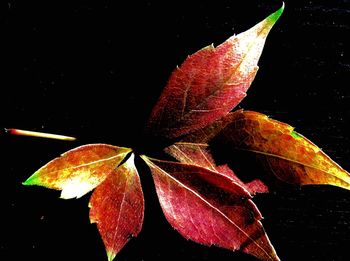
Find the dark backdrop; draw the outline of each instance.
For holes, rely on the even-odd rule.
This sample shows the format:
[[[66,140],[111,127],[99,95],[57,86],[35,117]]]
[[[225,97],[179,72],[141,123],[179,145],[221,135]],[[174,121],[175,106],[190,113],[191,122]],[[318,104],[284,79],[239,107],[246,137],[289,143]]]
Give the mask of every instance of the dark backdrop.
[[[59,192],[36,187],[24,187],[20,183],[46,162],[65,151],[82,144],[100,142],[142,149],[142,130],[149,113],[173,68],[184,60],[186,56],[211,43],[217,45],[233,34],[246,30],[281,6],[281,1],[188,1],[184,3],[176,1],[95,1],[91,3],[84,1],[10,1],[3,1],[0,18],[1,52],[0,65],[1,107],[0,127],[12,127],[72,135],[80,138],[74,143],[21,137],[11,137],[1,134],[0,244],[0,260],[106,260],[103,245],[95,226],[89,224],[87,203],[89,197],[66,201],[58,199]],[[350,107],[349,72],[349,26],[350,2],[346,0],[316,1],[286,1],[286,11],[271,32],[259,64],[260,70],[246,98],[239,107],[259,111],[295,126],[297,130],[313,141],[346,169],[350,170],[350,157],[348,129]],[[338,188],[325,186],[283,188],[272,194],[255,196],[255,201],[265,218],[262,223],[282,260],[347,260],[350,238],[350,192]],[[249,256],[220,249],[201,246],[184,239],[166,223],[157,201],[149,172],[142,162],[138,162],[146,199],[146,210],[144,227],[139,237],[131,241],[118,256],[118,260],[255,260]]]

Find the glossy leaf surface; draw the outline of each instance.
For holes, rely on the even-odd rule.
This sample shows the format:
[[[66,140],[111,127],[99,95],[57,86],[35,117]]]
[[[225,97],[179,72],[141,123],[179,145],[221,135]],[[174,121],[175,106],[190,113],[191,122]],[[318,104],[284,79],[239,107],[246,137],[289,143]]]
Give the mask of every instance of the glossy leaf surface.
[[[93,193],[89,203],[90,211],[90,219],[91,223],[97,223],[97,226],[105,245],[109,261],[113,260],[116,255],[131,238],[137,236],[141,230],[143,222],[144,210],[144,199],[140,181],[134,162],[134,154],[127,161],[115,170],[113,170],[103,183],[98,186]]]
[[[237,149],[249,151],[257,154],[260,159],[265,163],[270,171],[279,179],[285,182],[304,185],[309,184],[327,184],[350,189],[350,174],[339,166],[318,147],[300,134],[294,131],[293,127],[289,125],[269,118],[265,115],[260,113],[241,110],[230,114],[219,123],[212,127],[213,132],[226,146],[230,146]],[[193,134],[190,140],[206,140],[205,135],[206,131],[201,131],[196,139]]]
[[[148,129],[152,134],[169,138],[175,138],[205,126],[228,113],[246,96],[246,92],[253,80],[258,69],[257,64],[259,59],[267,36],[270,30],[282,13],[284,6],[277,11],[250,29],[238,35],[233,36],[216,48],[212,45],[204,48],[187,58],[179,68],[175,69],[152,112],[149,120]]]
[[[198,243],[210,246],[213,245],[232,250],[240,250],[244,252],[255,256],[262,260],[279,260],[260,222],[262,217],[255,204],[251,201],[249,192],[233,180],[225,175],[203,168],[193,165],[166,161],[152,160],[144,156],[143,158],[151,169],[155,184],[157,193],[161,206],[166,217],[169,222],[181,235]]]
[[[61,194],[61,198],[67,199],[76,197],[78,198],[86,194],[100,184],[120,163],[131,150],[126,148],[103,144],[91,144],[75,148],[63,154],[59,157],[51,161],[38,170],[22,184],[27,185],[37,185],[46,187],[51,189],[62,190]]]

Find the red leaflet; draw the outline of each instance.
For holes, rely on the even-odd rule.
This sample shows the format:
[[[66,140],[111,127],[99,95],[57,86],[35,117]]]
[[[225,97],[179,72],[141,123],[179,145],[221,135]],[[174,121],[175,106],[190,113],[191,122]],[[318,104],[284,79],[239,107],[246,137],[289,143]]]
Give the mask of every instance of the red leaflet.
[[[166,152],[178,160],[183,163],[195,165],[208,169],[212,171],[218,172],[231,178],[240,185],[244,187],[252,195],[259,193],[268,193],[268,188],[262,181],[258,180],[254,180],[248,183],[243,183],[227,165],[216,166],[214,159],[211,155],[207,144],[199,143],[178,142],[170,146],[165,149]]]
[[[67,199],[76,197],[78,198],[86,194],[100,184],[119,164],[131,150],[126,148],[103,144],[91,144],[78,147],[63,154],[58,158],[54,159],[37,171],[22,184],[27,185],[38,185],[53,189],[62,190],[61,194],[61,198]]]
[[[332,160],[319,148],[306,138],[294,131],[294,128],[287,124],[270,119],[266,115],[255,112],[241,110],[230,114],[219,122],[209,127],[219,140],[233,148],[250,151],[257,154],[267,165],[267,169],[271,171],[276,177],[285,182],[304,185],[305,184],[327,184],[341,187],[346,189],[350,189],[350,174],[343,169]],[[208,131],[204,130],[199,132],[197,138],[195,133],[187,139],[201,141],[206,140],[205,135]]]
[[[216,245],[220,247],[232,250],[240,250],[244,252],[255,256],[262,260],[279,260],[259,220],[262,218],[260,213],[255,205],[250,198],[250,194],[242,187],[232,179],[217,172],[212,172],[207,169],[193,165],[148,159],[146,156],[141,156],[151,169],[160,203],[166,217],[170,224],[186,238],[205,245]]]
[[[187,58],[180,67],[173,72],[166,86],[152,112],[149,120],[148,129],[153,134],[170,138],[174,138],[203,127],[225,115],[230,111],[246,96],[246,92],[253,80],[258,69],[257,64],[260,56],[267,36],[270,30],[282,13],[283,7],[255,26],[248,30],[236,36],[232,36],[227,41],[215,48],[213,45],[204,48]]]
[[[109,261],[113,260],[116,255],[130,239],[133,236],[137,236],[141,230],[143,221],[144,209],[144,200],[140,180],[134,164],[134,154],[126,162],[111,173],[101,185],[99,185],[93,193],[89,203],[90,211],[90,219],[92,223],[96,223],[105,245]]]

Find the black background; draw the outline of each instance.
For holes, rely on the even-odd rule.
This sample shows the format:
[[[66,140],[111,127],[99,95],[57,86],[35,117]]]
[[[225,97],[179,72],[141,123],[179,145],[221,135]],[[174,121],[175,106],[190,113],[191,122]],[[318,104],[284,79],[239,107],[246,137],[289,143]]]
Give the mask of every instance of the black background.
[[[79,140],[73,143],[24,137],[11,137],[1,133],[0,244],[0,260],[106,260],[103,244],[94,225],[90,225],[88,217],[88,196],[75,200],[59,200],[59,192],[37,187],[25,187],[20,184],[43,164],[65,151],[82,144],[100,142],[142,149],[142,143],[148,143],[142,139],[143,126],[171,71],[184,60],[186,56],[211,43],[217,45],[233,34],[246,30],[280,7],[281,1],[188,1],[184,3],[176,1],[96,1],[92,3],[85,1],[3,1],[0,15],[1,33],[0,84],[1,88],[0,127],[12,127],[77,136]],[[286,11],[271,32],[259,64],[260,70],[246,98],[239,107],[262,112],[296,127],[297,131],[309,138],[346,169],[350,169],[350,144],[348,129],[350,107],[349,72],[349,24],[350,4],[348,0],[327,1],[286,1]],[[328,186],[308,186],[281,189],[267,195],[258,195],[254,199],[265,218],[263,224],[281,260],[347,260],[350,238],[350,191]],[[250,256],[221,249],[204,247],[184,239],[168,225],[160,209],[149,172],[142,162],[138,161],[146,202],[146,208],[144,228],[138,238],[132,240],[116,257],[121,260],[255,260]]]

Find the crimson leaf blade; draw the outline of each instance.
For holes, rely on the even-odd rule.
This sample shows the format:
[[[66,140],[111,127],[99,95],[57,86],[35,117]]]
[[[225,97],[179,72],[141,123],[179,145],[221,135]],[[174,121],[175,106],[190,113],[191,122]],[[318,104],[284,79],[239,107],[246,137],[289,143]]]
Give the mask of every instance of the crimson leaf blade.
[[[150,168],[155,184],[157,193],[161,206],[166,217],[169,222],[181,235],[198,243],[210,246],[213,245],[232,250],[240,250],[244,252],[255,256],[262,260],[279,260],[279,259],[265,232],[260,221],[262,217],[256,206],[251,200],[250,194],[241,186],[233,180],[224,175],[197,166],[180,163],[150,159],[143,155],[142,157]]]
[[[199,166],[215,172],[218,172],[231,178],[236,182],[247,190],[251,195],[255,195],[257,193],[265,193],[269,192],[268,187],[260,180],[256,179],[249,182],[245,183],[241,181],[227,164],[218,166],[217,165],[210,152],[208,144],[200,143],[180,142],[176,142],[176,143],[166,148],[165,147],[165,152],[172,156],[182,163],[190,164]]]
[[[115,170],[107,177],[105,181],[96,188],[92,195],[89,203],[90,211],[90,219],[91,223],[96,223],[101,236],[104,242],[109,261],[112,261],[117,254],[132,237],[136,237],[141,230],[143,222],[144,212],[144,199],[140,181],[134,162],[134,157],[133,153],[126,162]]]
[[[156,105],[151,113],[148,124],[148,129],[152,134],[169,138],[175,138],[203,127],[224,116],[230,111],[246,96],[246,92],[253,80],[258,69],[257,64],[259,59],[267,36],[270,30],[283,12],[284,5],[280,9],[250,29],[236,36],[233,36],[219,46],[215,48],[211,45],[200,50],[186,59],[181,66],[174,71],[171,76]]]

